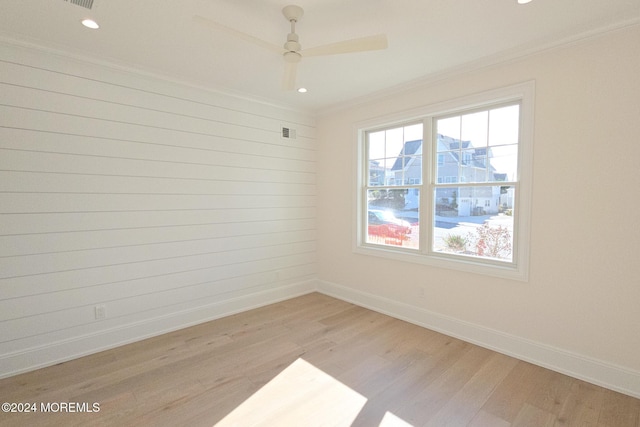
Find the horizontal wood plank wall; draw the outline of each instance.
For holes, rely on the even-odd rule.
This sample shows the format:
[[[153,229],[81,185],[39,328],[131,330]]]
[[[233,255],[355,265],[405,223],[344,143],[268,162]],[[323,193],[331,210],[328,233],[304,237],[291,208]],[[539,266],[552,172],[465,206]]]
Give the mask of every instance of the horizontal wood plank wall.
[[[220,93],[208,92],[168,81],[27,46],[0,41],[0,376],[6,376],[55,362],[304,292],[316,271],[316,150],[314,119],[302,113]],[[296,129],[296,139],[282,139],[282,126]],[[104,305],[107,318],[96,321],[95,306]]]

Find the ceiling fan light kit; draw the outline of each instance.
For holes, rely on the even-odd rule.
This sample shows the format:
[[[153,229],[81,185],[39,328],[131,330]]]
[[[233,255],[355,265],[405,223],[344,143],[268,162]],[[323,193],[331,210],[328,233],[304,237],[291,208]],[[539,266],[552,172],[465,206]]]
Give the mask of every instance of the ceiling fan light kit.
[[[283,55],[285,66],[282,86],[284,90],[294,90],[296,83],[297,66],[303,56],[320,56],[386,49],[388,45],[386,35],[382,34],[333,43],[308,49],[302,49],[295,25],[305,13],[301,7],[294,5],[287,5],[282,10],[283,15],[290,23],[291,29],[282,48],[271,43],[241,32],[200,16],[193,17],[198,22],[222,30],[234,36],[246,41],[279,53]]]

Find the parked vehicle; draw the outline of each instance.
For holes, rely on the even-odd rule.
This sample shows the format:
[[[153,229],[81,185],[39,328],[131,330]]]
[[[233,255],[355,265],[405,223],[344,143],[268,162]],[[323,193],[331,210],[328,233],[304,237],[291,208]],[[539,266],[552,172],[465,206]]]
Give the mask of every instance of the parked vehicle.
[[[406,239],[406,236],[411,233],[411,224],[404,220],[399,219],[390,211],[386,210],[370,209],[368,212],[368,234],[371,236],[377,236],[387,238],[402,239],[400,240]]]

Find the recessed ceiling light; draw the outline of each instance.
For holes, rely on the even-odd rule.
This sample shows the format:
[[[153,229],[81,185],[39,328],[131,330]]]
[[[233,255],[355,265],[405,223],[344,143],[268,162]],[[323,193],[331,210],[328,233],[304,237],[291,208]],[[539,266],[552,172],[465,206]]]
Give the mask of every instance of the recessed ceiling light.
[[[526,4],[532,1],[533,0],[517,0],[518,4]]]
[[[297,91],[300,93],[306,93],[307,91],[307,89],[303,87],[299,88]]]
[[[84,19],[81,24],[88,28],[93,29],[98,29],[99,27],[98,23],[91,19]]]

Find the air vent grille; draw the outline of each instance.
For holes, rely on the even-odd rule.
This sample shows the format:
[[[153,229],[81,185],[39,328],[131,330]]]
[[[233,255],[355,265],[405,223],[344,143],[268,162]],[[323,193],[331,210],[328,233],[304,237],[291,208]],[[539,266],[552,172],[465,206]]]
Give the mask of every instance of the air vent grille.
[[[293,129],[286,127],[282,127],[282,138],[289,139],[295,139],[296,137],[296,133],[295,129]]]
[[[91,10],[93,6],[94,0],[63,0],[66,2],[89,9],[90,10]]]

